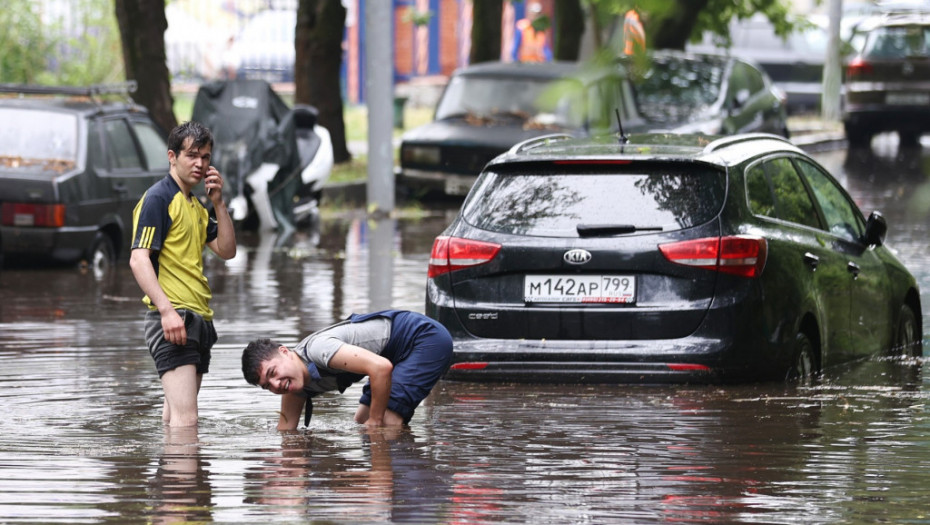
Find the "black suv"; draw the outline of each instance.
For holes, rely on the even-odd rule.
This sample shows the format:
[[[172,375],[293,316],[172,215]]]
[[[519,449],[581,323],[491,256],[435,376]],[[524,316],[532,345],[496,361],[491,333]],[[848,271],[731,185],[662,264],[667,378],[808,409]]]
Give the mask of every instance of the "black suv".
[[[886,14],[862,23],[857,29],[865,34],[862,50],[847,66],[843,120],[848,140],[853,147],[868,146],[874,134],[889,131],[898,132],[901,145],[912,146],[917,144],[921,134],[930,132],[930,12],[901,12]]]
[[[133,83],[112,86],[62,87],[0,85],[0,92],[13,95],[0,98],[0,198],[0,250],[6,262],[25,260],[62,263],[81,262],[91,266],[99,277],[120,256],[128,252],[132,227],[132,211],[138,200],[150,185],[168,174],[166,134],[150,118],[145,109],[129,102],[103,101],[108,95],[127,94],[135,87]]]
[[[474,380],[587,382],[740,381],[813,377],[821,368],[882,351],[921,355],[921,298],[914,278],[883,243],[886,222],[877,211],[866,220],[844,189],[824,168],[785,138],[768,134],[745,134],[728,137],[679,134],[643,134],[582,140],[557,135],[523,142],[490,163],[476,182],[454,221],[434,242],[429,262],[425,312],[448,328],[454,337],[454,361],[447,379]]]

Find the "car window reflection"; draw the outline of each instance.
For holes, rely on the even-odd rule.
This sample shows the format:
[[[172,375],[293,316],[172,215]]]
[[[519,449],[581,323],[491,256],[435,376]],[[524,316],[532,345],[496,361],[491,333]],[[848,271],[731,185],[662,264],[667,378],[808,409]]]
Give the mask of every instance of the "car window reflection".
[[[660,169],[646,173],[607,173],[603,172],[563,174],[555,173],[545,176],[538,174],[510,174],[486,173],[479,182],[483,199],[468,201],[463,212],[466,222],[486,230],[534,236],[578,237],[577,224],[627,224],[635,226],[661,227],[662,231],[671,231],[689,227],[708,221],[720,211],[725,193],[725,176],[722,172],[686,173]]]

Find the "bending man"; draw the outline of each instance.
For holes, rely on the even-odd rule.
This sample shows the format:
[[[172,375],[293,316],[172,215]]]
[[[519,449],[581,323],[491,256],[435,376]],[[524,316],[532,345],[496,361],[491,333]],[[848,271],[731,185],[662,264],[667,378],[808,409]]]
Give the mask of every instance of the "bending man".
[[[299,343],[293,350],[268,339],[260,339],[250,342],[242,354],[242,371],[247,382],[282,396],[278,430],[296,430],[301,411],[306,403],[305,425],[309,423],[312,411],[312,397],[328,391],[344,392],[350,385],[366,376],[370,379],[364,388],[354,420],[369,427],[405,425],[409,422],[420,402],[425,399],[452,362],[452,340],[450,334],[441,324],[421,314],[407,311],[389,310],[366,314],[354,314],[347,320],[315,332]]]

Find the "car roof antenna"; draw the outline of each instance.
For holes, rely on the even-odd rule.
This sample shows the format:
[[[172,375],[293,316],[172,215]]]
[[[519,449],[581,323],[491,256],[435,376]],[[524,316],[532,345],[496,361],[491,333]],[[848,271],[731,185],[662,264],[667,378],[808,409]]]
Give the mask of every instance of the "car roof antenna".
[[[618,123],[620,144],[625,144],[629,142],[628,138],[623,131],[621,115],[620,114],[619,108],[615,108],[615,112]]]

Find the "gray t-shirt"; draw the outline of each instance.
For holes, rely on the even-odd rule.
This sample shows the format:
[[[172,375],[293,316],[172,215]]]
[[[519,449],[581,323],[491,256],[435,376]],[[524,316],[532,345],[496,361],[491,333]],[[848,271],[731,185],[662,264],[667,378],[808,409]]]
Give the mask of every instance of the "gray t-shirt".
[[[305,362],[312,362],[318,369],[332,373],[338,373],[342,371],[329,368],[329,363],[336,351],[344,344],[350,344],[363,348],[380,355],[388,343],[391,333],[391,320],[381,317],[376,317],[360,323],[342,322],[315,332],[307,337],[294,348]]]

